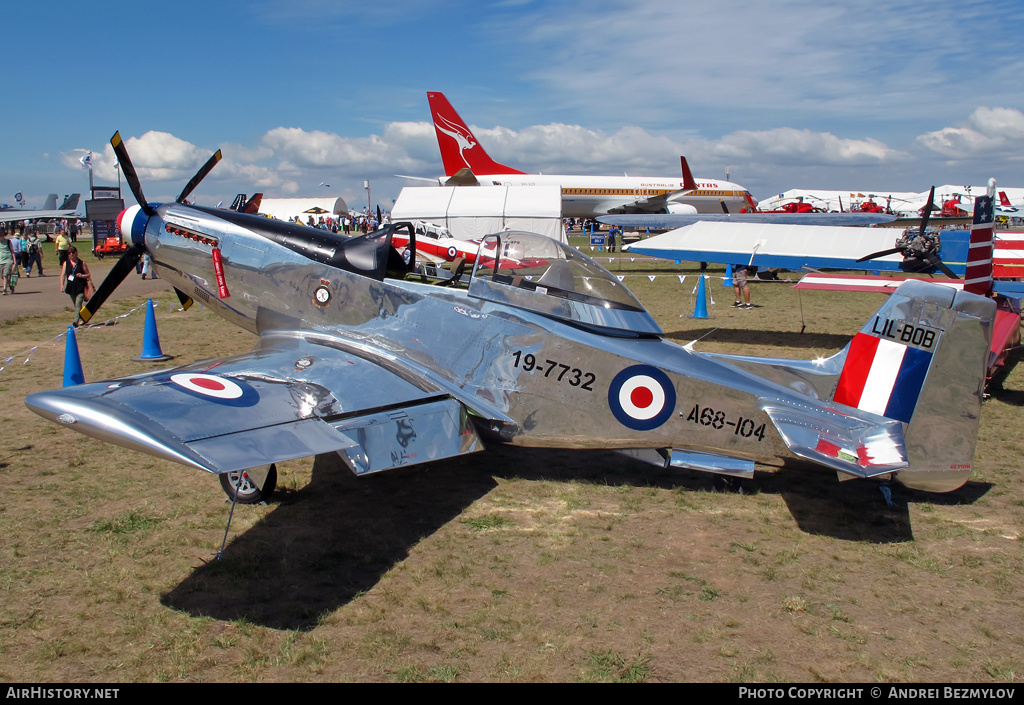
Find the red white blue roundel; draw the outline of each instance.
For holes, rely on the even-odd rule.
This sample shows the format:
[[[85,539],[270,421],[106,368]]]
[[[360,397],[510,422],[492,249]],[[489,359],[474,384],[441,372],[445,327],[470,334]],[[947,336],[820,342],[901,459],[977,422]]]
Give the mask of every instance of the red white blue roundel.
[[[652,430],[661,426],[670,418],[675,408],[676,398],[674,386],[668,376],[659,369],[648,365],[634,365],[619,372],[612,381],[608,395],[609,406],[613,414],[618,421],[629,428],[636,430]]]
[[[246,383],[220,376],[198,373],[179,373],[170,376],[169,380],[181,390],[193,396],[218,403],[234,406],[250,406],[258,402],[258,394],[255,389]]]

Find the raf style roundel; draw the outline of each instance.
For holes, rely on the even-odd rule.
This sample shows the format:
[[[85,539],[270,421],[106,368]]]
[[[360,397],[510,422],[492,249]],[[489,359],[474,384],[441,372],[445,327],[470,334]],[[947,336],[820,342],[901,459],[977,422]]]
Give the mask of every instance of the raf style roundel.
[[[217,403],[233,406],[245,407],[254,405],[258,400],[258,394],[255,389],[246,383],[220,376],[198,373],[180,373],[169,376],[170,381],[179,389],[193,396]]]
[[[616,375],[610,386],[608,400],[610,409],[617,420],[629,428],[636,430],[652,430],[661,426],[671,417],[676,405],[675,389],[669,377],[659,369],[648,365],[634,365],[623,370]]]

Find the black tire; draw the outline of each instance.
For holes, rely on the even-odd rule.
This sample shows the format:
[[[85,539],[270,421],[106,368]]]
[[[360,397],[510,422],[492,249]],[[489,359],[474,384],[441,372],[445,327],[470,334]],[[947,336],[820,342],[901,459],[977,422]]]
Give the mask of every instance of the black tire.
[[[276,488],[277,476],[276,464],[271,464],[266,481],[262,490],[257,487],[248,477],[242,478],[241,475],[246,471],[234,471],[220,474],[219,479],[223,490],[230,500],[235,500],[240,504],[255,504],[268,501]],[[238,489],[236,499],[236,489],[241,481],[241,485]]]

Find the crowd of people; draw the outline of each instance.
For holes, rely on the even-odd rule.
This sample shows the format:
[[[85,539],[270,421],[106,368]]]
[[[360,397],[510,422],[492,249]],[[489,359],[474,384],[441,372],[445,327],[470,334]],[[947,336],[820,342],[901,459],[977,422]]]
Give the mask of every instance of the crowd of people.
[[[23,268],[27,277],[31,277],[34,268],[38,277],[45,276],[43,266],[44,256],[43,241],[33,228],[17,229],[9,235],[6,228],[0,228],[0,276],[4,295],[12,293]]]
[[[367,233],[379,228],[382,223],[376,217],[358,216],[341,217],[330,215],[326,216],[320,215],[315,221],[313,215],[308,215],[305,222],[300,216],[291,217],[288,222],[347,235],[358,233]]]

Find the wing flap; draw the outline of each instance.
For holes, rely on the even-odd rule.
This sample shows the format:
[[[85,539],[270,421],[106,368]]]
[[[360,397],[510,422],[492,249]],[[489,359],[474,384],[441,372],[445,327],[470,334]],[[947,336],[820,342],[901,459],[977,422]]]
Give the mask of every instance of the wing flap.
[[[432,461],[483,450],[483,446],[462,404],[452,399],[446,399],[412,407],[406,407],[350,419],[333,424],[334,429],[354,441],[353,446],[338,452],[355,474],[362,475],[402,466]]]
[[[186,445],[203,457],[214,470],[220,473],[246,469],[262,465],[337,451],[344,451],[355,447],[356,443],[344,434],[337,431],[328,424],[319,419],[308,419],[270,427],[246,430],[191,442]]]

